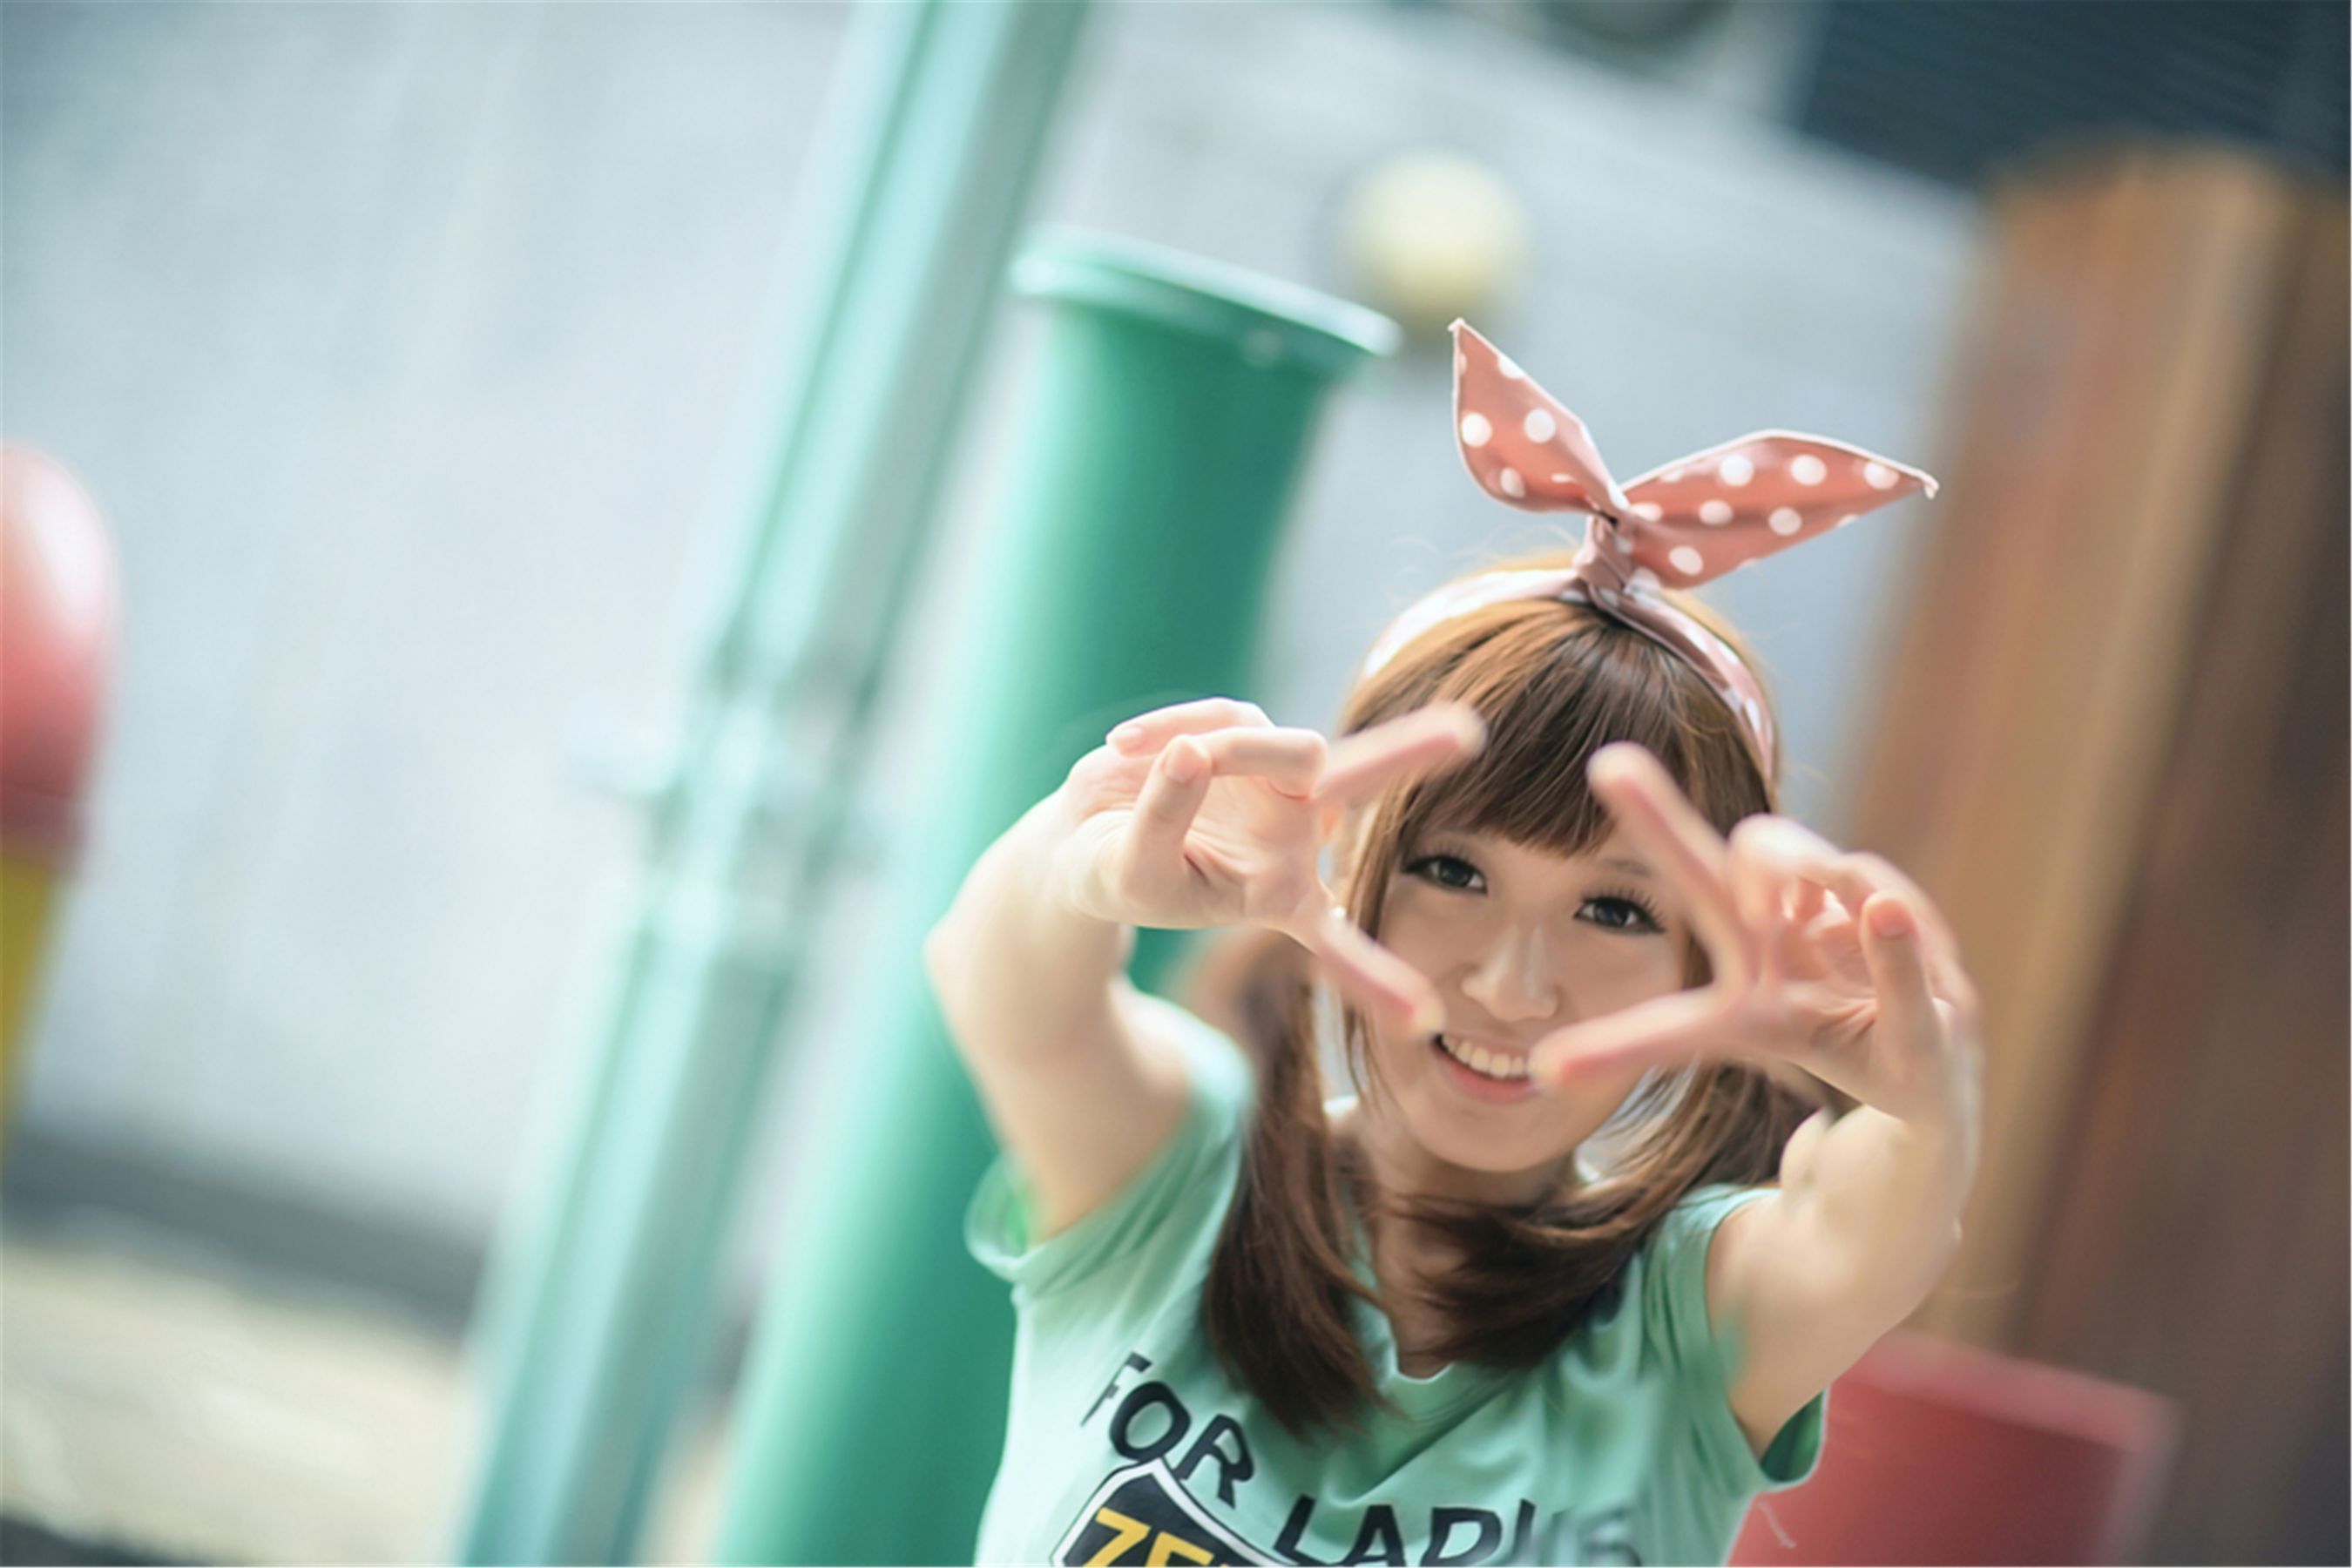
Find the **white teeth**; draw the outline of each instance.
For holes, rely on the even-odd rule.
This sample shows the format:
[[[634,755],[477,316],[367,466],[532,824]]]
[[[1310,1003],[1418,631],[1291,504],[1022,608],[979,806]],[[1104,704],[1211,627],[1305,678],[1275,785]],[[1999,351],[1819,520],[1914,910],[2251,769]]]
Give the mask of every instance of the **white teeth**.
[[[1490,1052],[1482,1047],[1455,1041],[1441,1034],[1437,1037],[1440,1047],[1455,1059],[1483,1076],[1501,1081],[1523,1080],[1529,1077],[1527,1058]]]

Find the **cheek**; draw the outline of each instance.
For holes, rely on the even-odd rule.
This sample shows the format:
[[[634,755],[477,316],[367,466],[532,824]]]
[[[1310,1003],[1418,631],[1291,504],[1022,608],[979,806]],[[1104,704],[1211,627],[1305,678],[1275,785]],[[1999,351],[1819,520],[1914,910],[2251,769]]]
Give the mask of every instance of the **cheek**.
[[[1562,949],[1572,973],[1586,982],[1595,1001],[1608,1000],[1609,1006],[1591,1009],[1596,1013],[1685,988],[1689,982],[1687,941],[1679,933],[1629,935],[1579,923]]]
[[[1384,913],[1378,942],[1424,976],[1437,980],[1456,966],[1454,952],[1464,948],[1463,922],[1446,922],[1408,907],[1400,909],[1394,901]]]
[[[1594,1013],[1610,1012],[1684,989],[1687,981],[1684,952],[1680,942],[1654,938],[1643,940],[1621,939],[1590,944],[1594,951],[1581,970],[1593,981]]]

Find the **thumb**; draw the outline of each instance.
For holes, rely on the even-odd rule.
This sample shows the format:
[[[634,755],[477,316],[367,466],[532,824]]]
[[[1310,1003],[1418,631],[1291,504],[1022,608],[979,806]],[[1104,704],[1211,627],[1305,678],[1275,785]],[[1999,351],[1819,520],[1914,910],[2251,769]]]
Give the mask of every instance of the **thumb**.
[[[1893,1038],[1910,1044],[1924,1044],[1936,1038],[1943,1027],[1935,1003],[1917,914],[1897,895],[1882,892],[1870,897],[1861,912],[1864,954],[1878,1000],[1879,1019]]]
[[[1130,874],[1159,875],[1181,861],[1189,830],[1205,798],[1213,773],[1212,758],[1192,739],[1181,735],[1169,742],[1153,764],[1139,794],[1126,847],[1126,862]]]

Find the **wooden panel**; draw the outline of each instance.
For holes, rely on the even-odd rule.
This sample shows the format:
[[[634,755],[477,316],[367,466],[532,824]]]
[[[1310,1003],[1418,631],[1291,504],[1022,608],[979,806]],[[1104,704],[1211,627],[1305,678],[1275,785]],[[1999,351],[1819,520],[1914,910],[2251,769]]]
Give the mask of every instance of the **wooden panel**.
[[[2003,249],[1986,303],[1987,370],[1974,380],[1918,609],[1899,647],[1876,752],[1863,779],[1848,837],[1908,866],[1953,917],[1987,1002],[1987,1156],[1960,1258],[1920,1322],[1997,1348],[2012,1343],[2029,1298],[2029,1270],[2076,1098],[2085,1020],[2099,994],[2179,707],[2181,681],[2245,432],[2292,226],[2293,191],[2263,171],[2217,154],[2081,159],[2001,192],[1995,224]]]
[[[2346,1560],[2347,1232],[2352,1225],[2345,1110],[2347,1085],[2347,215],[2330,199],[2304,218],[2291,308],[2279,317],[2268,378],[2223,521],[2225,535],[2174,746],[2102,1004],[2086,1035],[2087,1076],[2036,1272],[2023,1345],[2029,1352],[2132,1382],[2183,1400],[2188,1438],[2152,1552],[2156,1562],[2340,1562]]]

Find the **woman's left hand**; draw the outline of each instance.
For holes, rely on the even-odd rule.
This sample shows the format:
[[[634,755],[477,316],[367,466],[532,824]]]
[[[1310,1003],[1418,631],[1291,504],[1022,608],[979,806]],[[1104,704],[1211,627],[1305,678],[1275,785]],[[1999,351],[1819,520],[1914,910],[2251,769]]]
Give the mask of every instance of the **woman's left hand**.
[[[1695,809],[1655,758],[1636,744],[1604,746],[1589,765],[1590,784],[1625,838],[1675,890],[1714,970],[1709,985],[1658,998],[1558,1032],[1537,1047],[1532,1067],[1538,1079],[1559,1084],[1597,1068],[1730,1058],[1777,1073],[1792,1065],[1889,1116],[1975,1143],[1979,1088],[1979,1001],[1948,924],[1926,893],[1883,857],[1843,851],[1790,818],[1763,814],[1738,822],[1727,841]]]

